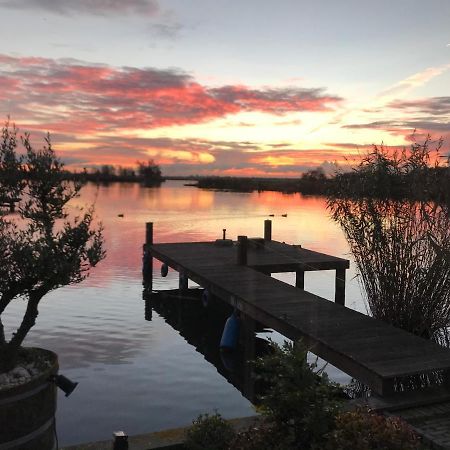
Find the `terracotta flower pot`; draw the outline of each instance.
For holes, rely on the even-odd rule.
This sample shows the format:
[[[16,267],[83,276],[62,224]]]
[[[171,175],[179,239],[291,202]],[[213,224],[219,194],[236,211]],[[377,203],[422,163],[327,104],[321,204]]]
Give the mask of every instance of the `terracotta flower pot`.
[[[56,354],[47,350],[34,348],[33,351],[37,352],[52,364],[38,376],[23,384],[0,390],[0,450],[51,450],[55,448],[54,418],[56,410],[56,384],[48,379],[58,373],[58,360]]]

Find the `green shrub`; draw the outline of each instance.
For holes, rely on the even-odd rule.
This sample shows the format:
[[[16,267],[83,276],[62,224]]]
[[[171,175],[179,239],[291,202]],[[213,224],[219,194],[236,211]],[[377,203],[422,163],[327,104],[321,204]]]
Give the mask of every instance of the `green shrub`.
[[[216,413],[212,415],[206,414],[199,415],[187,432],[185,445],[188,450],[227,450],[235,434],[233,427],[226,421],[222,418],[220,414]]]
[[[420,439],[409,426],[405,422],[398,418],[389,418],[373,413],[366,411],[354,411],[340,414],[336,419],[336,427],[329,435],[329,439],[323,449],[330,450],[425,450],[421,443]]]
[[[260,399],[261,403],[260,409],[293,444],[295,448],[307,449],[322,442],[326,434],[333,428],[335,418],[340,408],[342,392],[336,384],[330,382],[326,373],[317,369],[316,364],[307,364],[307,351],[303,345],[285,342],[282,347],[273,343],[273,353],[258,359],[255,363],[256,376],[265,384],[265,393]]]

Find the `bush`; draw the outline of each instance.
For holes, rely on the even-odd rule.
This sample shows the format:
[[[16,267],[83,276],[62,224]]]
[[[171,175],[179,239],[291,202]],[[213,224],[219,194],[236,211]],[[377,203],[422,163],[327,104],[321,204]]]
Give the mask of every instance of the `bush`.
[[[281,347],[273,343],[273,353],[257,360],[255,366],[257,376],[266,386],[266,392],[261,398],[261,410],[264,415],[277,426],[281,433],[291,440],[294,448],[306,449],[319,444],[323,441],[325,435],[333,428],[335,418],[340,409],[342,392],[336,384],[330,382],[326,373],[317,369],[316,363],[311,365],[307,363],[307,351],[303,345],[285,342]]]
[[[233,427],[226,421],[222,418],[220,414],[216,413],[212,415],[206,414],[199,415],[197,419],[193,421],[193,424],[187,432],[187,436],[185,444],[188,450],[227,450],[235,435]]]
[[[326,444],[322,449],[327,450],[413,450],[426,449],[422,445],[420,439],[406,423],[398,418],[389,418],[367,411],[361,411],[348,412],[340,414],[336,419],[336,428],[330,433]]]
[[[398,418],[388,418],[363,410],[343,413],[340,407],[345,394],[337,385],[329,381],[327,375],[314,364],[307,364],[307,351],[300,343],[294,344],[285,342],[282,347],[272,343],[272,353],[258,359],[255,363],[256,376],[265,383],[266,393],[260,399],[259,409],[265,417],[258,424],[238,433],[218,414],[211,416],[207,414],[199,416],[187,434],[186,447],[191,450],[392,450],[426,450],[417,436],[407,423]]]

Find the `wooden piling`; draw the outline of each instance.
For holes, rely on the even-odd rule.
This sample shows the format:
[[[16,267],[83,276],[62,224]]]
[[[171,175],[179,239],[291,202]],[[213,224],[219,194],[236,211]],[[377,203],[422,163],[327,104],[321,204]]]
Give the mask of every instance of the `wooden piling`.
[[[297,288],[304,289],[304,270],[302,269],[298,269],[296,272],[296,278],[295,285]]]
[[[247,265],[247,257],[248,241],[247,236],[238,236],[238,244],[237,251],[238,249],[237,258],[237,264],[240,265]]]
[[[272,221],[269,219],[268,219],[264,221],[264,240],[271,241],[272,239]]]
[[[151,222],[147,222],[146,225],[146,244],[148,245],[152,245],[153,243],[153,223]]]
[[[152,244],[153,246],[153,223],[149,221],[146,225],[146,238],[144,247],[143,264],[143,272],[144,288],[148,291],[152,292],[153,278],[153,258],[149,249]]]
[[[337,270],[336,268],[335,285],[335,302],[338,304],[345,306],[345,291],[346,279],[345,281],[346,274],[346,270],[342,268],[338,268]]]
[[[179,290],[182,291],[186,291],[188,288],[188,278],[185,272],[181,271],[179,273]]]
[[[152,314],[153,310],[152,306],[152,293],[144,289],[143,293],[142,294],[142,299],[144,302],[144,317],[146,321],[152,321]]]

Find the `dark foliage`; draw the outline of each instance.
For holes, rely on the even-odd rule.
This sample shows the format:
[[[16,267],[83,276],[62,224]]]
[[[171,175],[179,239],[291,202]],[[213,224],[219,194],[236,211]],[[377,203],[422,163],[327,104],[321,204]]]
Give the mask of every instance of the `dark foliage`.
[[[185,446],[190,450],[225,450],[229,449],[231,443],[235,436],[235,432],[230,424],[222,418],[220,414],[216,413],[212,415],[206,414],[199,415],[187,432]]]
[[[363,410],[357,411],[342,413],[337,417],[335,428],[329,435],[323,450],[426,450],[419,438],[407,424],[399,418],[393,417],[388,418],[378,414]]]
[[[301,343],[296,344],[285,342],[282,347],[273,344],[273,353],[258,359],[255,363],[255,369],[257,378],[261,379],[266,387],[266,392],[260,399],[262,413],[282,431],[284,436],[291,441],[291,448],[307,449],[322,442],[326,433],[333,428],[335,417],[340,407],[341,401],[341,391],[337,385],[329,381],[327,374],[317,369],[316,365],[311,365],[306,362],[307,351]]]
[[[7,123],[2,131],[2,144],[0,148],[0,189],[8,195],[16,195],[20,197],[17,215],[0,215],[0,249],[2,256],[2,263],[0,267],[0,372],[9,370],[13,367],[20,348],[29,330],[34,326],[38,313],[39,302],[49,292],[62,286],[80,282],[88,275],[90,268],[94,266],[104,257],[102,228],[94,224],[93,207],[83,210],[70,221],[68,203],[79,195],[82,184],[65,180],[62,164],[53,152],[49,135],[45,141],[45,145],[39,150],[34,150],[26,133],[19,141],[16,129]],[[22,322],[8,340],[1,321],[3,312],[12,301],[18,299],[24,299],[27,305]],[[19,156],[20,143],[23,147],[24,156]],[[11,182],[13,176],[17,183]]]

